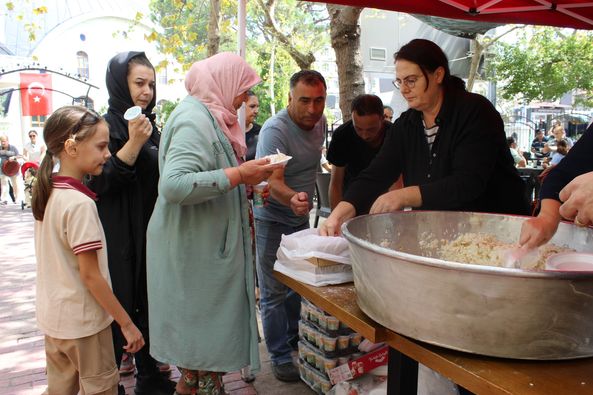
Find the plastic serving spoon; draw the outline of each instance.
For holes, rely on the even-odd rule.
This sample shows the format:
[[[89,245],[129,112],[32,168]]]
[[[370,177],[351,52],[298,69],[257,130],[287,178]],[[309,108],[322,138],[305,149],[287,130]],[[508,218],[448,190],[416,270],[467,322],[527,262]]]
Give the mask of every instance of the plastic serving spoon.
[[[503,266],[507,268],[521,268],[520,262],[527,258],[536,258],[538,253],[538,248],[528,248],[520,246],[521,247],[516,247],[506,250],[503,254]]]

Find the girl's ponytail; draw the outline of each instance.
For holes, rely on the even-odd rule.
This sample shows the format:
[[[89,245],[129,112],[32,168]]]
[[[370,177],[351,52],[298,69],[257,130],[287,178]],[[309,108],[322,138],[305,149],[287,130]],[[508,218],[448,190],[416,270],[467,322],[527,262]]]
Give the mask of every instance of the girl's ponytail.
[[[46,207],[53,187],[51,177],[54,164],[53,161],[53,156],[51,152],[47,151],[40,165],[37,175],[37,180],[33,188],[32,201],[32,210],[35,220],[42,221],[44,217]]]

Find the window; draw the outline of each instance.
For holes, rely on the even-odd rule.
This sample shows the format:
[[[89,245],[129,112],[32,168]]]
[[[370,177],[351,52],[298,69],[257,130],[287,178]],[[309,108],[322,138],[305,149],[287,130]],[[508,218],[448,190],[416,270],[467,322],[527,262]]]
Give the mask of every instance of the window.
[[[47,118],[47,116],[32,116],[31,119],[31,127],[36,128],[40,128],[42,129]]]
[[[167,66],[163,67],[158,71],[158,83],[161,84],[166,85],[168,81],[167,70]]]
[[[88,55],[83,51],[78,51],[76,55],[77,55],[77,63],[78,65],[77,72],[81,79],[82,78],[89,78],[89,72]]]
[[[375,48],[371,47],[370,50],[370,59],[373,60],[380,60],[385,61],[386,59],[386,49],[384,48]]]
[[[72,104],[74,105],[78,105],[83,106],[89,109],[94,110],[94,101],[92,98],[85,96],[78,96],[80,97],[73,98],[73,100]]]

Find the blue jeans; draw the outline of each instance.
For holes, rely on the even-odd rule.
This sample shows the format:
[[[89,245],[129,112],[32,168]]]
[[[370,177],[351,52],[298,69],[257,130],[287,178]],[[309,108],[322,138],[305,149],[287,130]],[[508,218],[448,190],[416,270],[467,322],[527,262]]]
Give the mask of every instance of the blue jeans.
[[[296,293],[278,281],[273,276],[273,269],[282,234],[289,234],[309,228],[308,222],[298,227],[294,227],[277,222],[256,220],[256,246],[257,252],[256,267],[260,292],[260,309],[265,341],[273,364],[278,365],[292,361],[291,353],[292,349],[290,345],[298,340],[298,323],[300,315],[300,296]]]

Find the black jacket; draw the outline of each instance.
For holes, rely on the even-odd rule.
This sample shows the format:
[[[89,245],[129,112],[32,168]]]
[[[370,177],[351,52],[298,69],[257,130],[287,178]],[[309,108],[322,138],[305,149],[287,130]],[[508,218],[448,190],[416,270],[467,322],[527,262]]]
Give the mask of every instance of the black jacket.
[[[142,148],[134,166],[129,166],[117,158],[116,154],[129,139],[127,122],[123,117],[124,112],[134,104],[130,95],[127,80],[128,61],[143,52],[126,52],[116,55],[109,63],[106,75],[106,83],[109,95],[109,107],[105,118],[110,128],[110,139],[109,148],[112,156],[106,164],[101,175],[91,179],[88,186],[99,195],[97,205],[100,218],[106,235],[109,266],[114,293],[129,314],[140,319],[142,324],[147,323],[146,258],[146,230],[156,201],[159,174],[158,163],[158,150],[160,135],[154,123],[153,109],[156,101],[156,90],[152,101],[143,113],[151,119],[153,126],[152,135]]]
[[[430,153],[424,132],[421,113],[410,108],[396,120],[381,149],[369,167],[354,180],[343,198],[354,205],[358,212],[363,212],[371,206],[375,199],[403,173],[404,186],[419,186],[422,198],[422,206],[417,209],[471,211],[516,214],[528,214],[528,205],[524,192],[525,186],[516,169],[506,143],[503,122],[500,115],[484,96],[457,90],[445,93],[443,104],[436,120],[439,130]]]

